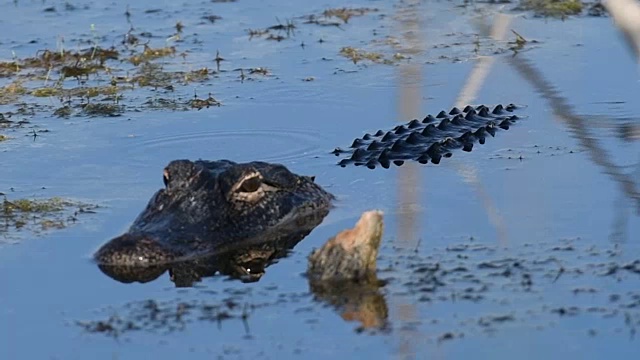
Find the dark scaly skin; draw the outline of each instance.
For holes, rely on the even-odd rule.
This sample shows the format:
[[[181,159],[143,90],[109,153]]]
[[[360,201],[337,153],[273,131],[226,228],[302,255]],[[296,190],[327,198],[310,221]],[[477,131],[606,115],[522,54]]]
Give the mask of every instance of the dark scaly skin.
[[[171,279],[177,287],[189,287],[203,278],[213,276],[218,273],[245,282],[258,282],[265,273],[267,268],[281,258],[288,256],[290,251],[318,225],[329,212],[329,207],[295,220],[278,225],[252,239],[247,239],[237,242],[232,246],[228,246],[222,251],[217,251],[211,254],[187,260],[155,265],[135,266],[98,264],[101,271],[113,279],[124,283],[139,282],[144,283],[154,280],[164,273],[168,271]]]
[[[406,161],[415,161],[425,164],[430,162],[438,165],[443,157],[451,157],[453,150],[459,149],[470,152],[476,142],[484,144],[487,136],[493,137],[499,129],[507,130],[521,118],[513,114],[517,107],[512,104],[504,106],[498,105],[491,109],[483,105],[475,107],[467,106],[463,109],[454,108],[448,112],[442,111],[435,116],[428,115],[421,121],[416,119],[387,131],[379,130],[373,134],[366,133],[363,137],[355,139],[349,149],[336,148],[333,152],[336,156],[347,155],[337,163],[343,167],[352,164],[358,166],[362,165],[372,169],[379,165],[388,169],[392,163],[400,167]]]
[[[330,208],[333,196],[314,183],[312,177],[296,175],[281,165],[258,162],[239,164],[227,160],[215,161],[201,161],[177,160],[171,162],[164,170],[165,188],[156,192],[145,209],[137,218],[126,233],[113,239],[104,245],[95,253],[94,258],[99,264],[109,266],[156,266],[230,251],[242,245],[260,242],[263,238],[276,238],[287,235],[286,231],[292,232],[289,225],[317,215],[324,217]],[[285,233],[278,233],[279,229],[284,229]]]

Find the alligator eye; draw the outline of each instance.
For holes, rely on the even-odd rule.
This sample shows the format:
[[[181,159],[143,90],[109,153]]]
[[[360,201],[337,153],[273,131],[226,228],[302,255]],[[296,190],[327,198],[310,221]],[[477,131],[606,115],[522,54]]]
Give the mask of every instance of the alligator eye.
[[[163,175],[163,180],[165,187],[167,187],[169,182],[169,174],[167,170],[164,170]]]
[[[240,192],[244,192],[249,193],[257,191],[260,187],[262,183],[261,178],[258,176],[253,176],[243,180],[237,191]]]

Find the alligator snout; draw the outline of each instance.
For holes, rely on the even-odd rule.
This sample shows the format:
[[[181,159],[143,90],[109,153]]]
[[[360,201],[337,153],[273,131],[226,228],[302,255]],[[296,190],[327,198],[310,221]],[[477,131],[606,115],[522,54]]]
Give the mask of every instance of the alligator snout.
[[[162,246],[161,242],[146,234],[131,233],[127,233],[113,239],[104,245],[94,254],[94,258],[98,263],[109,265],[109,264],[125,266],[147,266],[168,263],[176,260],[177,255],[174,249],[171,251]]]

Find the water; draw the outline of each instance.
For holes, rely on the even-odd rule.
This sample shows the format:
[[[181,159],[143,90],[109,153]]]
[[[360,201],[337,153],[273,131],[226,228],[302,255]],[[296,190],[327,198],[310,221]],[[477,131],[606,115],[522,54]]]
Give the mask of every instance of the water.
[[[510,25],[527,39],[540,41],[512,59],[506,43],[482,38],[481,52],[496,59],[487,78],[471,103],[525,103],[528,118],[468,153],[458,152],[437,166],[410,164],[388,170],[336,166],[332,148],[348,146],[355,137],[453,106],[477,62],[473,50],[476,30],[468,20],[477,10],[457,7],[450,3],[368,1],[358,5],[380,9],[337,27],[301,24],[300,16],[346,5],[336,1],[308,6],[296,3],[255,4],[241,0],[230,3],[197,2],[129,5],[131,24],[125,18],[127,3],[74,2],[75,10],[65,10],[64,3],[6,2],[0,22],[0,58],[27,57],[47,48],[81,49],[96,41],[105,46],[119,43],[130,28],[151,33],[151,46],[174,45],[189,56],[162,59],[167,69],[186,71],[215,66],[216,50],[225,58],[219,73],[202,82],[176,86],[174,92],[145,88],[122,93],[127,110],[120,117],[51,116],[59,100],[26,97],[44,110],[11,118],[30,120],[27,126],[2,130],[11,139],[0,143],[3,168],[0,189],[11,198],[61,196],[101,205],[96,214],[80,216],[78,224],[38,235],[25,231],[12,234],[19,241],[0,246],[0,347],[3,358],[131,358],[136,356],[265,358],[288,357],[325,358],[330,356],[418,358],[435,356],[445,358],[496,358],[629,357],[637,347],[636,329],[640,324],[637,261],[638,253],[640,170],[637,138],[621,139],[619,123],[637,127],[638,67],[608,18],[582,18],[565,21],[517,18]],[[286,258],[271,266],[259,283],[245,284],[218,277],[206,278],[194,288],[176,289],[166,274],[151,283],[124,285],[104,276],[90,260],[91,253],[107,240],[123,232],[162,183],[162,166],[176,158],[280,161],[296,173],[316,175],[318,182],[338,197],[337,208]],[[311,296],[304,274],[307,254],[342,229],[352,226],[362,211],[373,208],[385,211],[385,233],[379,261],[380,277],[390,282],[380,291],[388,312],[387,329],[356,332],[358,324]],[[190,99],[196,92],[201,99],[211,92],[224,106],[186,111],[150,110],[140,105],[150,98]],[[367,63],[355,65],[337,54],[342,46],[362,47],[388,55],[424,49],[393,66]],[[293,19],[298,26],[293,37],[279,42],[249,37],[245,31],[278,24]],[[113,314],[142,328],[110,337],[108,332],[88,332],[77,322],[107,321]],[[382,41],[389,34],[400,40],[402,46],[368,45],[372,39]],[[177,20],[185,25],[181,42],[171,42]],[[248,74],[249,67],[267,67],[269,75]],[[121,75],[135,68],[114,63],[114,71]],[[0,105],[0,112],[16,112],[17,104]],[[223,17],[212,24],[200,17],[211,14]],[[436,284],[428,269],[438,265]],[[48,129],[33,140],[32,129]],[[220,310],[232,317],[219,322]],[[77,86],[74,79],[65,79],[65,86]],[[241,82],[239,67],[248,77]],[[53,5],[57,12],[42,11]],[[544,91],[547,83],[555,92]]]

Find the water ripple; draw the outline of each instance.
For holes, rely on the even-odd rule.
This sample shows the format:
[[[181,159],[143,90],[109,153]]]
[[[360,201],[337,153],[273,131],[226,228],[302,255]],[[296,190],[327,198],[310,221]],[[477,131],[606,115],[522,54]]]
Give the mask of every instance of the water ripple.
[[[200,158],[207,159],[227,158],[236,161],[250,161],[257,160],[282,163],[294,163],[301,159],[311,158],[327,152],[327,136],[321,132],[305,129],[278,128],[274,129],[256,129],[222,130],[176,134],[166,134],[154,137],[140,137],[132,144],[129,150],[130,160],[136,163],[149,161],[149,156],[171,159],[183,158],[196,159]]]

